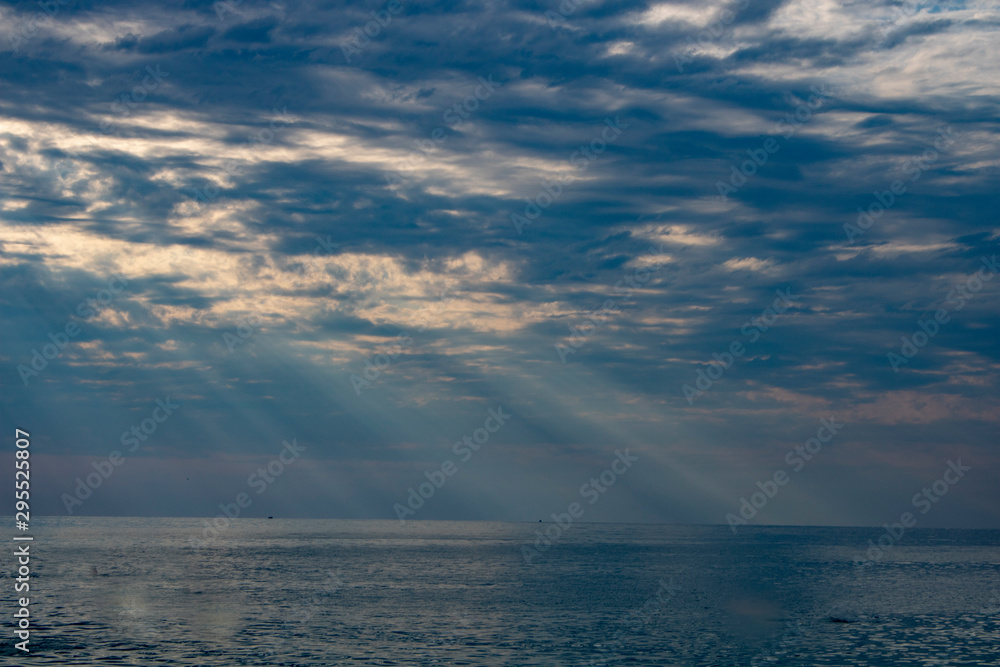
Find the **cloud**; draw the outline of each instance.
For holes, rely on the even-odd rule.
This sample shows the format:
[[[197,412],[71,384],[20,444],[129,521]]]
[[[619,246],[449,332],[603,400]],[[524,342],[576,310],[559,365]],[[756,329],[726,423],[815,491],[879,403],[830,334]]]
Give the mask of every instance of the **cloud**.
[[[350,461],[371,483],[363,515],[388,517],[410,459],[433,460],[489,406],[507,404],[519,419],[440,516],[467,516],[463,507],[485,508],[483,516],[517,518],[475,496],[477,484],[501,498],[502,470],[567,462],[558,477],[567,485],[616,447],[631,446],[706,505],[772,439],[795,443],[826,410],[850,419],[858,447],[896,452],[917,424],[940,459],[959,423],[965,448],[990,462],[996,414],[981,397],[997,390],[996,281],[987,284],[898,375],[885,358],[998,248],[996,108],[1000,93],[990,57],[999,17],[992,2],[951,3],[901,15],[890,3],[788,2],[582,4],[554,29],[545,16],[559,5],[504,3],[449,8],[405,5],[348,63],[342,47],[379,7],[242,3],[220,16],[210,3],[67,6],[32,30],[33,6],[5,6],[0,31],[0,166],[0,356],[3,400],[27,419],[55,424],[46,446],[63,456],[104,456],[122,428],[155,397],[171,391],[187,406],[142,456],[205,458],[238,474],[238,454],[266,456],[283,437],[311,443],[307,461]],[[679,510],[677,497],[660,489],[636,475],[622,520],[718,520],[710,511]],[[69,322],[79,324],[80,335],[26,387],[17,369]],[[748,349],[692,406],[681,389],[736,341]],[[780,146],[735,193],[720,201],[717,184],[770,137]],[[412,344],[359,397],[349,379],[403,334]],[[843,231],[898,178],[908,189],[855,243]],[[796,305],[750,342],[743,329],[773,303],[776,289],[791,289]],[[130,283],[101,313],[82,318],[75,309],[120,272]],[[564,365],[556,350],[610,300],[614,307]],[[510,221],[558,180],[559,193],[519,235]],[[907,180],[942,128],[952,128],[959,139]],[[830,96],[807,120],[786,124],[821,84]],[[524,514],[543,515],[550,499],[540,481]],[[259,324],[231,351],[226,343],[252,314]],[[610,117],[625,125],[613,142],[601,137]],[[859,504],[843,520],[880,522]],[[844,471],[844,487],[870,483]]]

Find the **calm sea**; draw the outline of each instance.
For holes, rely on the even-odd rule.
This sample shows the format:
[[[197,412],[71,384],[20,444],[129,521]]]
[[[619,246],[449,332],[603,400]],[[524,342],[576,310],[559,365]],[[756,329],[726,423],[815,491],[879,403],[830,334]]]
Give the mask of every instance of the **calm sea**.
[[[883,530],[848,528],[745,528],[735,537],[727,527],[576,524],[527,562],[522,547],[532,545],[547,524],[489,523],[239,519],[207,545],[193,547],[205,525],[198,519],[37,519],[33,524],[31,599],[33,626],[30,658],[13,650],[13,542],[4,557],[2,586],[6,621],[0,662],[11,665],[524,665],[1000,665],[1000,531],[911,530],[867,567],[854,565]]]

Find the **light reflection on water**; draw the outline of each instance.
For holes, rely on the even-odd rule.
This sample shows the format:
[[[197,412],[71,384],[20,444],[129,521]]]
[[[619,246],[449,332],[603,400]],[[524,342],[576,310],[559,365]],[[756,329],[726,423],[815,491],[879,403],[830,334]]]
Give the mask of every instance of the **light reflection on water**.
[[[520,548],[533,540],[537,524],[454,522],[238,520],[208,548],[191,547],[200,519],[72,519],[39,520],[33,545],[32,611],[35,622],[30,663],[40,665],[433,665],[872,665],[999,664],[1000,531],[912,531],[881,563],[859,571],[851,561],[878,529],[826,528],[745,528],[735,537],[727,527],[579,524],[526,566]],[[7,641],[0,662],[23,664]]]

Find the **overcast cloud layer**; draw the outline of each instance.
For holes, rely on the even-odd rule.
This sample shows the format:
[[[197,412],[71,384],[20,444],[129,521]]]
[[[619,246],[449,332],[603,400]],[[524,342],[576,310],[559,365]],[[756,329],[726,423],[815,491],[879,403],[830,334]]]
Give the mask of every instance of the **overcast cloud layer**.
[[[412,518],[538,520],[579,499],[579,488],[627,449],[640,460],[587,510],[585,521],[720,523],[779,469],[791,478],[750,523],[879,525],[893,521],[956,460],[973,469],[919,520],[921,526],[1000,527],[997,485],[1000,366],[997,253],[1000,8],[995,1],[905,5],[817,0],[674,3],[516,2],[448,3],[51,2],[47,17],[36,2],[4,3],[0,11],[0,388],[4,427],[32,432],[35,511],[65,515],[63,497],[115,449],[127,458],[74,514],[213,515],[293,438],[306,449],[255,501],[251,515],[384,518],[448,458],[458,469]],[[511,417],[465,462],[452,448],[499,407]],[[844,426],[797,471],[785,456],[831,418]],[[121,438],[168,398],[179,407],[130,453]],[[77,332],[51,360],[42,349],[68,327]],[[745,350],[720,374],[734,342]]]

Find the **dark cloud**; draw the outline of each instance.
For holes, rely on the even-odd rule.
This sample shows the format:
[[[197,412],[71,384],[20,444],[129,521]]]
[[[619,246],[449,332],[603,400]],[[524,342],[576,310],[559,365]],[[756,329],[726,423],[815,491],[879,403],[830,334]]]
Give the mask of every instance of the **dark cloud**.
[[[436,517],[460,516],[511,488],[505,472],[518,469],[538,488],[524,489],[524,505],[539,515],[606,453],[627,445],[645,454],[650,477],[629,491],[625,520],[721,520],[735,488],[750,488],[830,413],[852,424],[802,507],[835,502],[844,522],[881,524],[879,509],[955,456],[995,463],[997,290],[994,280],[960,303],[950,299],[998,249],[995,74],[975,50],[991,41],[997,18],[989,7],[942,6],[907,18],[885,4],[752,3],[582,5],[553,27],[546,16],[559,2],[408,4],[389,16],[386,3],[308,3],[282,7],[252,3],[68,5],[11,50],[35,8],[29,3],[8,5],[10,24],[0,38],[2,224],[0,389],[10,415],[49,428],[38,437],[53,454],[103,456],[157,397],[172,395],[185,405],[140,455],[211,460],[238,478],[241,455],[270,455],[283,437],[311,443],[317,486],[286,490],[328,499],[318,516],[347,511],[324,486],[334,463],[359,475],[371,504],[351,515],[387,517],[398,495],[499,403],[517,414],[491,444],[491,463],[463,471],[475,482]],[[886,357],[942,307],[953,317],[897,374]],[[70,321],[81,333],[25,385],[19,370]],[[683,391],[738,341],[747,348],[706,392],[689,403]],[[790,287],[795,303],[753,341],[741,330]],[[907,186],[861,235],[844,231],[898,180]],[[997,525],[985,486],[961,500],[972,525]],[[76,313],[119,271],[130,283],[92,318]],[[402,337],[411,340],[360,392],[355,381]],[[789,505],[767,520],[814,523],[816,515]],[[95,513],[128,511],[112,496],[91,505]],[[636,285],[654,249],[663,265]],[[949,127],[959,139],[939,151],[933,143]],[[803,110],[820,85],[827,90],[822,104]],[[487,518],[518,518],[497,502]],[[581,343],[562,363],[556,344]],[[186,505],[166,492],[163,513]],[[737,17],[712,34],[726,7]],[[534,218],[518,234],[511,215]],[[610,299],[614,313],[588,321]],[[834,488],[851,489],[852,499],[830,497]],[[609,121],[624,128],[610,140]],[[720,182],[735,189],[720,200]]]

